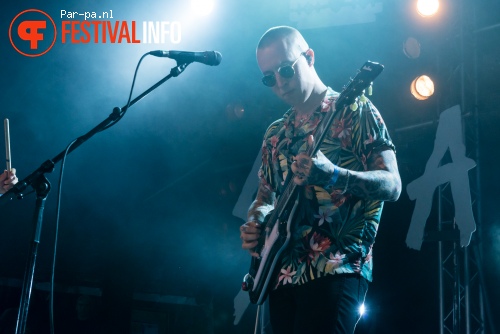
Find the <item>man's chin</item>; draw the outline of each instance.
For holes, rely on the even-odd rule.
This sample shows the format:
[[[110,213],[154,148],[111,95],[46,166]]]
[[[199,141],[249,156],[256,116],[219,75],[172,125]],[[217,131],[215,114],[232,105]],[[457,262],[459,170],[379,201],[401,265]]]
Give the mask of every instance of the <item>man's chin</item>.
[[[296,99],[292,93],[293,92],[289,92],[280,96],[281,100],[290,105],[295,105],[293,104],[297,103]]]

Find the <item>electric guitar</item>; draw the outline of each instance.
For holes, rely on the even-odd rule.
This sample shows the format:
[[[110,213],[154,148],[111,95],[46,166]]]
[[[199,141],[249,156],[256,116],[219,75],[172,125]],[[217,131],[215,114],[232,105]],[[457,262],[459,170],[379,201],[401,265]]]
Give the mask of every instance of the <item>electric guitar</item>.
[[[259,257],[252,257],[250,268],[243,280],[242,289],[249,292],[250,301],[255,304],[261,305],[266,299],[276,275],[277,265],[281,259],[281,255],[288,245],[292,232],[292,221],[299,202],[297,190],[298,186],[294,183],[292,173],[289,171],[282,193],[277,200],[274,208],[265,218],[261,228],[263,232],[259,244],[255,250]],[[344,88],[336,101],[335,110],[345,109],[351,107],[354,111],[358,102],[363,102],[361,97],[366,89],[371,90],[372,81],[383,71],[383,64],[367,61],[358,71],[356,75]],[[306,153],[310,156],[314,156],[317,152],[331,125],[336,111],[330,111],[323,119],[315,131],[315,144],[307,149]]]

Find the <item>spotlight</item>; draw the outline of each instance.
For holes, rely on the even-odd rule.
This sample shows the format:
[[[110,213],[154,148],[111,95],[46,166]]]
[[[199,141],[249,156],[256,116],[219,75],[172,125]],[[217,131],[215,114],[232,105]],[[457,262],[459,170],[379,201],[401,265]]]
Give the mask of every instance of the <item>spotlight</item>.
[[[191,7],[193,11],[197,14],[201,16],[205,16],[211,13],[213,9],[214,5],[214,1],[212,0],[191,0]]]
[[[419,57],[420,55],[420,44],[415,38],[411,37],[410,37],[404,42],[403,47],[403,51],[406,56],[411,59],[415,59]]]
[[[366,310],[365,307],[364,302],[359,308],[359,312],[360,316],[363,316]]]
[[[432,96],[434,92],[434,84],[432,80],[427,76],[425,74],[414,79],[411,85],[411,92],[414,97],[419,100],[425,100]]]
[[[432,16],[432,15],[436,14],[439,8],[439,1],[437,0],[418,0],[417,5],[417,10],[420,15],[424,17]]]
[[[244,116],[245,110],[243,105],[239,102],[232,102],[227,105],[225,110],[226,112],[227,117],[231,120],[240,119]]]

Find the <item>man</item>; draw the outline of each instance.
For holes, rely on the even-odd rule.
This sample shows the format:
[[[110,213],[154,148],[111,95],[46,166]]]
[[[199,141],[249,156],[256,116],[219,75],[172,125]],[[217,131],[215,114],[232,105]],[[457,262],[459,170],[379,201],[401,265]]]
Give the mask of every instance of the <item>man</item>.
[[[0,173],[0,195],[6,192],[14,186],[18,181],[18,179],[16,175],[16,170],[13,168],[9,173],[6,169],[1,175]]]
[[[291,106],[283,118],[270,125],[264,137],[258,193],[248,212],[248,221],[240,227],[242,246],[254,256],[264,218],[273,208],[289,172],[293,174],[292,181],[299,185],[299,204],[295,215],[290,244],[280,258],[279,267],[269,296],[270,318],[274,334],[287,333],[352,333],[359,318],[359,307],[363,304],[368,284],[372,279],[372,248],[380,219],[384,201],[396,201],[401,193],[401,182],[395,157],[395,149],[380,114],[369,100],[354,111],[349,108],[335,110],[335,101],[339,95],[321,81],[314,68],[315,56],[300,33],[294,28],[281,26],[269,29],[260,39],[256,53],[258,65],[264,75],[263,83],[271,88],[276,95]],[[311,158],[304,152],[315,142],[314,130],[328,112],[335,112],[335,117],[331,127],[317,154]]]

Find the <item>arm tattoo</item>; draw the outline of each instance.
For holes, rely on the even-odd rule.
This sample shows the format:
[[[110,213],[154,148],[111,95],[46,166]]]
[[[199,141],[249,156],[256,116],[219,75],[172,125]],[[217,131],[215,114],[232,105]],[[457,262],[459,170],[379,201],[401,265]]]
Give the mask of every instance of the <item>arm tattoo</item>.
[[[348,185],[347,192],[352,194],[360,198],[385,201],[394,201],[398,199],[401,192],[401,180],[399,174],[394,152],[388,148],[373,151],[368,163],[368,171],[361,172],[349,171],[350,175]],[[347,172],[344,170],[339,177],[336,187],[340,188],[344,187],[347,180]]]
[[[324,159],[320,159],[316,158],[315,168],[312,168],[311,173],[308,179],[309,184],[320,185],[324,185],[329,183],[334,171],[335,166],[325,157]]]

